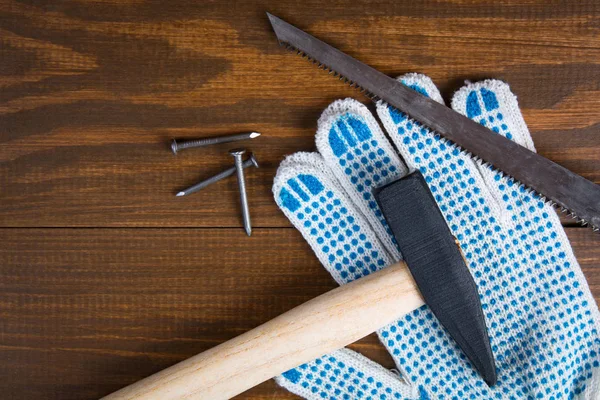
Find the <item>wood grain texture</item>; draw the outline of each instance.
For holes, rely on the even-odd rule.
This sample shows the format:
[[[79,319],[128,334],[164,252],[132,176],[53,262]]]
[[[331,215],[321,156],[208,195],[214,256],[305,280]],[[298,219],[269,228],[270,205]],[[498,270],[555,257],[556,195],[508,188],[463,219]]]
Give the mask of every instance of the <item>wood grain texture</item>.
[[[0,58],[0,142],[0,224],[15,227],[165,226],[182,227],[240,226],[235,182],[228,180],[187,199],[174,199],[175,192],[232,164],[225,145],[187,151],[175,157],[167,150],[170,137],[194,137],[255,130],[265,135],[246,145],[254,151],[264,167],[248,175],[255,226],[290,226],[272,202],[270,188],[277,164],[285,154],[314,148],[313,136],[319,114],[328,103],[340,97],[358,96],[357,92],[278,47],[264,12],[268,9],[392,76],[416,70],[430,75],[448,98],[464,79],[499,78],[509,81],[520,100],[540,153],[596,182],[600,182],[597,156],[600,151],[600,137],[597,133],[600,119],[600,2],[559,3],[525,0],[508,4],[458,1],[392,2],[386,3],[309,1],[298,9],[294,2],[277,1],[248,4],[243,2],[135,1],[0,1]]]
[[[264,11],[280,16],[392,76],[417,71],[431,75],[447,100],[463,81],[494,77],[506,80],[517,94],[539,153],[600,184],[600,4],[596,1],[472,1],[462,0],[388,1],[298,1],[78,0],[0,0],[0,345],[0,397],[24,399],[97,398],[239,334],[335,286],[305,244],[274,205],[270,189],[276,169],[284,154],[314,149],[314,134],[319,113],[334,99],[351,96],[366,101],[358,93],[277,46]],[[243,144],[256,153],[262,167],[246,174],[255,234],[247,239],[242,230],[235,179],[226,180],[188,198],[174,198],[175,192],[231,165],[227,144],[171,155],[168,140],[249,131],[261,131],[264,136]],[[567,229],[596,299],[600,298],[600,240],[587,229]],[[239,397],[249,399],[294,399],[270,380]],[[352,347],[391,368],[391,360],[372,336]]]

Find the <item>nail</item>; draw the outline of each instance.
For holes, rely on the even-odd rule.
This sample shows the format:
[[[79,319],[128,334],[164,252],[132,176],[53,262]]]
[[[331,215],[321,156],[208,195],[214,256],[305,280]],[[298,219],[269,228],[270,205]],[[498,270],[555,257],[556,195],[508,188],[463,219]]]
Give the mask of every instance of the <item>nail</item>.
[[[236,167],[235,166],[223,171],[218,174],[213,176],[177,193],[176,195],[177,197],[186,196],[196,192],[214,183],[219,181],[232,175],[236,172]],[[250,153],[250,157],[242,163],[244,169],[251,166],[257,167],[258,169],[259,165],[254,155]]]
[[[192,140],[176,142],[178,141],[174,138],[171,145],[171,149],[175,155],[178,151],[189,148],[202,147],[215,144],[224,143],[243,140],[256,138],[261,135],[261,133],[255,132],[250,132],[246,133],[238,134]]]
[[[247,198],[245,183],[243,166],[242,160],[242,156],[245,152],[245,149],[235,149],[230,151],[230,154],[234,157],[239,189],[243,220],[245,230],[248,236],[252,235],[251,234],[251,222]]]

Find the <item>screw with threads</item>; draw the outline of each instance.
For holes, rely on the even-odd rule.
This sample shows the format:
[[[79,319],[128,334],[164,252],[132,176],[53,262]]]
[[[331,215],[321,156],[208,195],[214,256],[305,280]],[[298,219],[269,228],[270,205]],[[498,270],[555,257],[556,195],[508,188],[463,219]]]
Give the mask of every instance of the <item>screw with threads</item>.
[[[230,154],[234,157],[235,161],[235,165],[237,174],[240,197],[244,228],[248,236],[250,236],[252,229],[247,197],[245,184],[244,171],[242,159],[242,155],[245,153],[246,149],[234,149],[230,150]]]
[[[200,182],[192,186],[177,193],[176,196],[180,197],[189,195],[198,191],[214,183],[219,181],[232,175],[236,172],[236,166],[235,166],[223,171],[216,175]],[[247,168],[253,166],[257,168],[260,167],[254,155],[250,153],[250,157],[242,164],[243,168]]]
[[[245,133],[237,134],[215,137],[179,142],[175,139],[172,141],[171,148],[174,154],[177,154],[178,151],[189,148],[203,147],[215,144],[224,143],[243,140],[256,138],[262,134],[255,132],[249,132]]]

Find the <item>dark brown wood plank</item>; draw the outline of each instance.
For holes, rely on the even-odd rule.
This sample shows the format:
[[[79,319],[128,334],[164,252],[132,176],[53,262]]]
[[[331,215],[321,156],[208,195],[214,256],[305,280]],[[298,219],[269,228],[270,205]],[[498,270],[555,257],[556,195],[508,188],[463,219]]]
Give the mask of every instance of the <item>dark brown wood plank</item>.
[[[482,2],[450,1],[398,2],[332,1],[327,3],[311,0],[298,7],[296,2],[276,0],[261,2],[120,1],[82,2],[73,0],[45,1],[0,0],[0,188],[0,225],[16,227],[127,227],[146,226],[229,227],[240,226],[235,180],[224,181],[188,199],[175,199],[173,193],[232,164],[225,145],[173,155],[167,150],[170,137],[196,137],[251,130],[263,131],[264,136],[244,145],[255,151],[264,168],[249,174],[250,199],[256,227],[290,226],[272,202],[270,188],[277,165],[286,153],[312,149],[317,117],[330,101],[359,94],[278,47],[264,13],[268,9],[391,75],[417,71],[431,75],[447,97],[466,79],[501,78],[509,82],[518,95],[540,153],[599,183],[598,155],[600,151],[600,6],[599,2]]]
[[[4,398],[82,399],[99,397],[240,334],[307,300],[335,287],[335,283],[323,269],[297,231],[293,229],[257,229],[251,238],[245,238],[242,229],[0,229],[0,366],[0,390]],[[568,228],[567,232],[596,299],[600,299],[600,236],[582,228]],[[390,368],[394,365],[375,337],[371,336],[355,344],[353,348]],[[267,382],[239,397],[249,399],[294,398],[271,382]]]
[[[159,1],[0,0],[0,227],[103,227],[99,229],[0,229],[0,373],[2,398],[95,398],[239,334],[335,286],[295,230],[269,228],[290,226],[271,200],[271,181],[284,154],[312,149],[317,117],[332,100],[359,94],[277,47],[264,13],[269,10],[393,76],[418,70],[431,76],[447,98],[467,79],[499,78],[508,81],[519,98],[539,152],[592,180],[600,183],[600,3],[592,0],[574,2],[427,0],[418,2],[316,1],[267,0],[260,2]],[[241,229],[222,229],[241,226],[235,180],[224,181],[190,198],[174,199],[176,191],[231,165],[227,144],[172,156],[168,148],[169,138],[208,136],[251,130],[263,131],[264,137],[244,144],[256,153],[263,167],[247,175],[255,234],[247,239]],[[600,256],[597,236],[586,229],[567,229],[595,297],[600,299]],[[390,368],[393,363],[372,335],[352,347]],[[268,381],[239,397],[250,399],[295,398]],[[219,229],[152,229],[148,228],[206,227]]]

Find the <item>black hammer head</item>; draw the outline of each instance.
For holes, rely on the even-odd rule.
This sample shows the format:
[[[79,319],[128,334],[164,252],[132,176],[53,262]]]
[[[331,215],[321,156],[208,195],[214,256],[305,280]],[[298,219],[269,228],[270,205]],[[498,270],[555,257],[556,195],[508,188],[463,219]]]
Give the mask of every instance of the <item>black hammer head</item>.
[[[456,240],[451,233],[421,173],[417,171],[378,189],[375,194],[381,210],[395,237],[404,258],[426,303],[440,322],[446,329],[490,387],[497,382],[496,369],[477,288]]]

